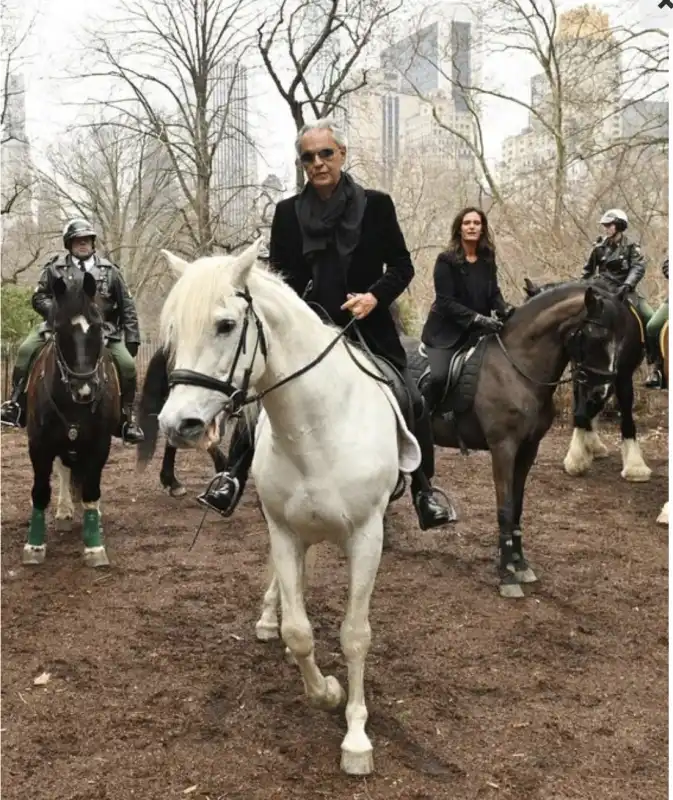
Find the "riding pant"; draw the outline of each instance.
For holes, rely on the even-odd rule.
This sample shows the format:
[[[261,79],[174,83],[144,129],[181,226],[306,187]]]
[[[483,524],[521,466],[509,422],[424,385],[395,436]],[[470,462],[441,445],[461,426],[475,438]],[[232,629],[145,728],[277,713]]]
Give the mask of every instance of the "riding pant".
[[[46,342],[40,332],[40,327],[36,326],[29,333],[19,347],[15,363],[14,375],[17,380],[25,380],[29,373],[33,361]],[[116,365],[123,385],[135,385],[137,376],[135,362],[124,343],[119,341],[108,341],[107,347]]]

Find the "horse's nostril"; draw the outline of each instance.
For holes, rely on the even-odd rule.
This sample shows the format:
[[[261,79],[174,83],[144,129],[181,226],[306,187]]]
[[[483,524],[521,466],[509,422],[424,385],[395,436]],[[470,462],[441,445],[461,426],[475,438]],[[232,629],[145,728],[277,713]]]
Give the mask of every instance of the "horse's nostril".
[[[203,434],[205,427],[204,422],[197,418],[185,418],[178,425],[177,431],[180,436],[186,439],[191,439],[196,438]]]

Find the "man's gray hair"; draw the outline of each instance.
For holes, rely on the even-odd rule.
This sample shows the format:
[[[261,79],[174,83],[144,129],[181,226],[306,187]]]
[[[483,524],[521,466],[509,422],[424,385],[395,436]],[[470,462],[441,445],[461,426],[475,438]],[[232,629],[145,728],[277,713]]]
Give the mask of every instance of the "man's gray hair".
[[[295,142],[295,147],[297,155],[301,155],[301,148],[300,143],[303,136],[308,132],[312,130],[327,130],[331,132],[336,144],[340,147],[347,148],[347,139],[344,133],[338,126],[333,118],[326,117],[304,124],[298,133]]]

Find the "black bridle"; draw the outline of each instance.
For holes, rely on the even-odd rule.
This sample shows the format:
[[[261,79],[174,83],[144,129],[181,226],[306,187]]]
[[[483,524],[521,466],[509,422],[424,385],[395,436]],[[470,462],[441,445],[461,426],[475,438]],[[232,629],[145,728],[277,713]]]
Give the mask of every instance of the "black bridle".
[[[593,320],[585,320],[583,324],[570,333],[564,340],[563,344],[569,355],[572,362],[571,377],[550,382],[540,381],[531,377],[518,366],[508,352],[499,334],[495,334],[496,339],[502,351],[510,363],[519,374],[535,385],[553,387],[573,382],[586,387],[594,388],[611,384],[615,379],[617,374],[616,370],[605,370],[586,363],[585,340],[584,325],[592,325],[607,330],[612,330],[608,326]]]
[[[101,396],[100,390],[102,382],[102,365],[105,348],[103,332],[101,330],[101,346],[99,355],[93,368],[85,372],[77,372],[69,366],[61,350],[56,331],[52,336],[55,358],[61,377],[62,382],[69,390],[74,403],[81,405],[91,405],[95,408]],[[90,382],[92,386],[91,395],[84,399],[80,398],[73,387],[73,382]]]
[[[227,399],[223,407],[231,414],[236,414],[244,406],[260,401],[264,396],[306,373],[322,361],[356,322],[356,317],[352,318],[319,355],[310,362],[263,391],[253,395],[248,395],[254,361],[258,350],[265,360],[268,354],[268,347],[262,323],[253,305],[253,300],[247,287],[243,291],[238,291],[234,294],[247,302],[241,331],[232,363],[227,378],[222,380],[188,369],[178,369],[171,372],[169,378],[169,388],[179,385],[188,385],[206,389],[223,394]],[[241,385],[235,385],[233,378],[241,356],[246,353],[246,342],[248,330],[251,323],[255,325],[257,335],[249,364],[245,369]]]

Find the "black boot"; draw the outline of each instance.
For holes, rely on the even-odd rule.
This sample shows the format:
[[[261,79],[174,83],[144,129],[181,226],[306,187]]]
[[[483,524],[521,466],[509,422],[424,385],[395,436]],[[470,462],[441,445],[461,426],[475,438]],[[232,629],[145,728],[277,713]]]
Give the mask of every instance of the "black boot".
[[[216,474],[209,484],[204,493],[198,496],[198,502],[207,507],[218,512],[222,517],[228,517],[233,513],[241,497],[247,481],[254,454],[254,446],[249,433],[245,430],[239,429],[240,434],[232,445],[231,452],[234,462],[230,469]]]
[[[412,475],[411,488],[413,500],[421,530],[439,527],[457,521],[457,514],[452,504],[444,494],[431,486],[430,480],[434,475],[434,446],[430,416],[424,408],[416,417],[414,433],[418,441],[421,451],[421,465]],[[442,494],[447,504],[442,503],[437,499],[436,494]]]
[[[144,440],[144,434],[139,425],[135,422],[134,415],[134,404],[136,389],[136,378],[128,382],[122,393],[122,410],[121,437],[124,443],[131,444],[138,444]]]
[[[645,381],[645,386],[648,388],[663,388],[663,370],[655,364],[652,370]]]
[[[20,427],[22,423],[22,408],[21,401],[25,385],[25,381],[22,373],[14,368],[12,379],[12,392],[9,400],[3,403],[0,407],[0,424],[11,427]]]

